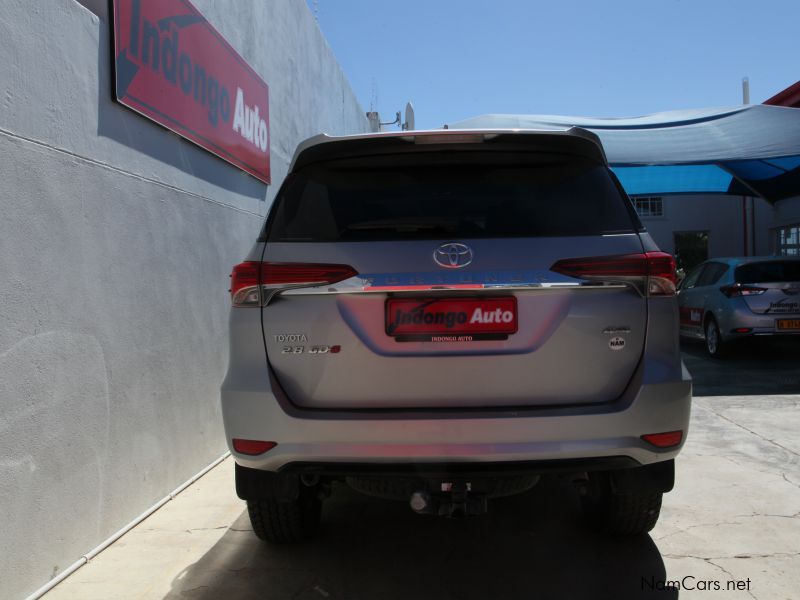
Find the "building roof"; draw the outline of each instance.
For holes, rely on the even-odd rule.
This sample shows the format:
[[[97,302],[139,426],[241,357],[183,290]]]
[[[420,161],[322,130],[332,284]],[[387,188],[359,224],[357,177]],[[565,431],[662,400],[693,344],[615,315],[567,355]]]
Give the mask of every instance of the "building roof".
[[[771,202],[800,194],[800,109],[763,105],[740,106],[673,111],[632,118],[593,118],[546,115],[517,115],[499,114],[479,116],[448,125],[452,129],[560,129],[571,126],[581,127],[593,132],[601,139],[610,164],[630,195],[652,195],[678,193],[712,193],[759,196]]]

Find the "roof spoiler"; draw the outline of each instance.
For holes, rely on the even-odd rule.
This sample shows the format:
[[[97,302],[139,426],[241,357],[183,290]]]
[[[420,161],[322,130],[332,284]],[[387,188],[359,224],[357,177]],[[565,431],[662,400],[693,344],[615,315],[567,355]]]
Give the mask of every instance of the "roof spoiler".
[[[394,132],[344,136],[317,135],[304,141],[298,146],[289,168],[290,173],[311,163],[338,158],[419,151],[415,146],[424,145],[432,150],[452,145],[464,146],[474,144],[487,144],[487,149],[556,152],[581,156],[607,166],[607,159],[600,138],[589,130],[577,127],[559,129],[536,130],[520,129],[477,129],[473,130],[451,129]]]

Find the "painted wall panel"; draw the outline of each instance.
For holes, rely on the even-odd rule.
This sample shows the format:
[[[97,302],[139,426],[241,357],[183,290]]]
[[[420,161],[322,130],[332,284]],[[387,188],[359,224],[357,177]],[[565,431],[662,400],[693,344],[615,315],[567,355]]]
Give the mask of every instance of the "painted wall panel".
[[[227,361],[228,272],[249,251],[298,141],[320,132],[355,133],[367,130],[367,120],[305,2],[291,0],[219,2],[196,0],[195,4],[270,86],[272,186],[267,185],[112,101],[108,15],[99,2],[0,0],[0,164],[4,165],[0,185],[0,401],[0,547],[7,549],[0,564],[0,598],[23,598],[225,451],[218,396]]]
[[[709,257],[742,256],[744,252],[744,240],[742,220],[742,202],[740,197],[717,195],[676,195],[663,197],[664,217],[643,218],[642,221],[659,247],[666,252],[674,253],[674,240],[673,233],[677,231],[709,231]],[[761,199],[756,199],[755,208],[756,254],[768,254],[770,249],[769,228],[773,226],[774,208]],[[748,232],[749,248],[752,248],[751,232]]]

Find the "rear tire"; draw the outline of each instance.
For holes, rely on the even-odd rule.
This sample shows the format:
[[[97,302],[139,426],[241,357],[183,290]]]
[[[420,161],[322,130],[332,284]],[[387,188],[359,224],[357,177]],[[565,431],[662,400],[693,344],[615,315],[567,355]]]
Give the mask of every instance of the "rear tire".
[[[723,356],[726,348],[721,335],[719,327],[714,317],[709,317],[706,322],[704,330],[705,334],[705,344],[707,353],[712,357],[719,358]]]
[[[614,490],[607,473],[599,473],[590,477],[590,481],[586,495],[581,498],[585,517],[591,527],[601,532],[613,535],[644,535],[653,529],[659,519],[663,494],[659,492],[646,492]]]
[[[305,541],[314,537],[319,528],[322,504],[316,487],[300,486],[298,497],[294,500],[282,501],[271,499],[247,500],[247,506],[250,519],[254,532],[259,539],[276,544],[290,544]]]

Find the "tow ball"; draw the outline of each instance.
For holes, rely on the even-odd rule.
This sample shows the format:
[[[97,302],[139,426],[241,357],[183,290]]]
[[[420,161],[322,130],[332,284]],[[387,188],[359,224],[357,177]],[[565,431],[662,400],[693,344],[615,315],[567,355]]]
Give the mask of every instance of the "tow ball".
[[[440,489],[433,493],[428,490],[420,490],[412,493],[409,502],[411,509],[418,514],[429,514],[453,518],[485,514],[488,508],[487,497],[483,494],[479,494],[472,491],[472,486],[470,482],[441,482]]]

